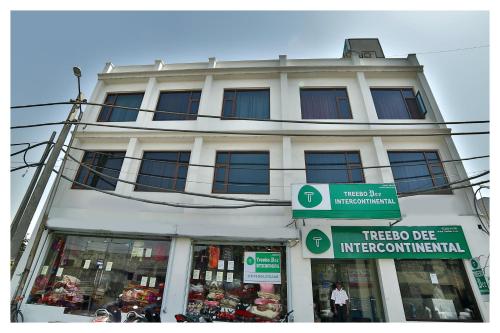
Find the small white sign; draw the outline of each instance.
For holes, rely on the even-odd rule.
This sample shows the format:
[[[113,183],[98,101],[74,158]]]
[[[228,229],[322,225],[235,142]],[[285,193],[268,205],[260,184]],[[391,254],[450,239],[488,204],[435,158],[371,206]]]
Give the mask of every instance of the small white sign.
[[[439,284],[438,278],[436,273],[430,273],[430,277],[432,285],[433,284]]]
[[[208,281],[212,281],[212,271],[206,271],[205,274],[205,280]]]
[[[223,271],[217,271],[216,280],[218,282],[222,282],[223,280]]]
[[[43,266],[41,271],[41,275],[46,275],[48,270],[49,266]]]
[[[224,260],[219,260],[218,263],[218,269],[220,270],[224,270],[224,266],[225,266]]]
[[[91,262],[91,260],[85,260],[84,262],[83,269],[89,269]]]
[[[150,277],[149,282],[149,287],[150,287],[154,288],[156,284],[156,277]]]
[[[226,281],[230,283],[234,282],[233,281],[233,272],[228,272],[227,274]]]
[[[56,275],[57,277],[61,277],[64,269],[61,267],[57,269]]]
[[[140,285],[143,286],[147,286],[148,277],[147,276],[143,276],[141,279],[141,281]]]
[[[199,279],[200,271],[200,270],[195,269],[193,272],[193,279],[195,279],[195,280]]]
[[[113,263],[113,262],[108,261],[106,264],[105,271],[111,271]]]
[[[152,253],[152,248],[146,248],[145,250],[145,254],[144,256],[148,258],[151,257]]]
[[[234,269],[234,261],[228,261],[228,266],[227,268],[229,271],[233,271]]]
[[[132,250],[131,257],[141,257],[141,258],[143,257],[144,249],[143,247],[134,247]]]

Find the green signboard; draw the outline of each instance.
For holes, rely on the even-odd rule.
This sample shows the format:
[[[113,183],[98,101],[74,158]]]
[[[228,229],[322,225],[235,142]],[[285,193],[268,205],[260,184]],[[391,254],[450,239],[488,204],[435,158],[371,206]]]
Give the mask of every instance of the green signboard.
[[[483,272],[480,265],[479,260],[478,260],[474,258],[472,260],[471,258],[471,263],[473,274],[474,276],[480,292],[483,295],[487,295],[491,292],[489,292],[489,287]]]
[[[281,254],[278,252],[244,252],[244,283],[266,283],[281,284]]]
[[[332,237],[334,257],[354,259],[369,258],[422,259],[470,259],[471,255],[464,235],[461,226],[401,226],[385,227],[332,227]]]
[[[293,218],[320,218],[343,219],[400,219],[401,217],[396,188],[392,182],[387,184],[296,184],[292,185],[292,214]]]

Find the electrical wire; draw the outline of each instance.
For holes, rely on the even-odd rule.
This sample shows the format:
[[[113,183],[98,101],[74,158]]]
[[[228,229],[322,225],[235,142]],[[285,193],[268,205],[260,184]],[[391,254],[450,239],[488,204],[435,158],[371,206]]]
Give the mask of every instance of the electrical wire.
[[[322,134],[288,133],[284,134],[278,133],[267,133],[245,132],[217,131],[199,130],[177,129],[156,128],[139,126],[117,125],[113,125],[102,123],[95,123],[68,121],[70,122],[61,121],[63,122],[54,122],[25,125],[11,126],[10,129],[17,129],[56,125],[72,124],[81,125],[101,127],[116,128],[140,130],[164,132],[183,133],[210,134],[235,135],[246,136],[278,136],[301,137],[422,137],[443,136],[480,135],[489,134],[489,131],[463,132],[435,133],[417,133],[395,134],[376,134],[372,133],[368,134]]]
[[[423,160],[409,160],[407,161],[400,161],[394,162],[390,165],[374,166],[351,166],[348,168],[344,167],[334,168],[330,167],[320,168],[314,168],[315,171],[320,170],[345,170],[352,169],[350,170],[365,169],[374,169],[387,168],[426,165],[428,164]],[[145,158],[141,158],[128,156],[118,157],[120,158],[143,161],[149,161],[170,164],[178,164],[184,166],[193,167],[216,168],[215,165],[200,164],[180,162],[173,160],[164,160]],[[231,167],[231,169],[252,170],[286,171],[306,171],[312,169],[302,168],[260,168],[240,166]],[[486,158],[489,158],[489,155],[482,155],[465,158],[439,161],[431,164],[448,163],[471,160]],[[85,152],[95,153],[104,156],[109,156],[113,158],[119,158],[114,155],[108,153],[74,147],[69,148],[74,149]],[[329,165],[346,165],[342,163],[329,163]],[[411,163],[413,162],[425,162],[423,163]],[[68,148],[68,144],[63,146]]]
[[[455,52],[459,51],[476,49],[481,48],[486,48],[490,46],[489,44],[487,45],[481,45],[469,47],[460,48],[443,50],[428,51],[416,52],[411,52],[407,54],[392,55],[388,55],[385,57],[395,57],[406,56],[409,54],[421,54],[419,55],[426,54],[435,54],[442,53]]]
[[[480,214],[478,210],[477,203],[477,194],[481,189],[481,187],[480,187],[474,191],[474,208],[477,216],[479,220],[482,227],[481,230],[482,230],[488,235],[490,234],[489,230],[488,230],[483,222]]]
[[[62,102],[39,104],[12,106],[13,109],[36,107],[65,104],[75,104],[97,106],[114,108],[118,108],[121,110],[161,114],[188,116],[195,116],[198,118],[206,118],[222,120],[239,120],[264,122],[287,123],[312,124],[331,125],[394,125],[449,125],[476,124],[489,123],[489,120],[456,121],[444,122],[434,122],[430,123],[420,122],[391,122],[393,123],[385,122],[351,122],[350,119],[345,119],[349,121],[323,121],[301,120],[264,119],[247,118],[237,117],[226,117],[220,116],[199,114],[193,115],[179,112],[160,110],[156,110],[130,107],[110,104],[87,102],[80,102],[75,101],[71,102]]]
[[[210,198],[222,200],[228,200],[245,202],[258,203],[283,203],[287,201],[279,200],[257,200],[245,198],[233,197],[227,197],[209,194],[196,193],[184,191],[173,190],[155,186],[142,184],[135,182],[125,180],[102,173],[80,162],[75,158],[71,154],[67,153],[67,156],[79,165],[100,176],[103,177],[132,185],[144,187],[153,189],[158,190],[163,192],[167,192],[183,194],[191,196],[197,196]],[[66,149],[62,149],[65,153],[66,153]]]
[[[28,143],[28,147],[14,153],[11,153],[11,157],[28,151],[36,147],[47,144],[53,144],[53,142],[49,141],[44,141],[46,142],[41,142],[34,145],[32,145]]]

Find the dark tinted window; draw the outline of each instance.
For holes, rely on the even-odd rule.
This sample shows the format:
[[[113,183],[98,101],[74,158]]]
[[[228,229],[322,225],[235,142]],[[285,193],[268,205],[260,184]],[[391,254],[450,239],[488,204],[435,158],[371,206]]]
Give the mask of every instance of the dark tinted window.
[[[388,89],[372,88],[371,91],[377,114],[380,119],[424,119],[426,111],[422,109],[417,101],[412,89]]]
[[[352,119],[352,116],[346,89],[340,88],[324,88],[320,89],[301,89],[300,92],[301,105],[302,119]]]
[[[448,180],[438,154],[434,151],[412,151],[410,152],[388,152],[391,167],[398,192],[399,193],[404,193],[425,190],[448,184]],[[446,193],[451,193],[447,185],[444,189],[437,192]]]
[[[86,152],[81,163],[88,167],[111,177],[118,178],[119,176],[125,153],[124,151],[118,152],[109,151],[105,152]],[[83,166],[83,165],[79,167],[75,181],[83,184],[103,190],[114,190],[118,181],[109,177],[101,176]],[[82,189],[87,189],[77,184],[73,184],[73,188]]]
[[[214,175],[213,192],[220,193],[250,193],[265,194],[269,193],[269,152],[218,152],[216,158],[216,165]]]
[[[155,112],[153,120],[195,120],[197,117],[201,93],[200,91],[180,91],[178,92],[164,92],[160,94],[156,110],[172,112],[174,114]]]
[[[263,119],[270,119],[270,92],[268,88],[263,90],[224,90],[222,117],[227,119],[238,118]]]
[[[136,110],[124,109],[117,106],[122,106],[132,108],[140,108],[144,94],[145,93],[127,93],[125,94],[108,94],[104,104],[113,105],[112,107],[102,107],[99,115],[97,121],[100,122],[114,122],[135,121],[139,112]]]
[[[365,181],[359,152],[305,152],[306,170],[307,183],[362,183]]]
[[[188,167],[190,156],[190,152],[144,152],[143,159],[137,179],[137,183],[161,188],[169,190],[184,191],[186,182]],[[161,189],[148,188],[144,186],[136,185],[135,190],[138,191],[161,191]]]

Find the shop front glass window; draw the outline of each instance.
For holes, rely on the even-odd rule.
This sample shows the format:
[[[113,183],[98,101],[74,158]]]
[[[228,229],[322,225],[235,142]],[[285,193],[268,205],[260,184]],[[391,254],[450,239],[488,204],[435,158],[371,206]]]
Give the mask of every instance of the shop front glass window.
[[[332,292],[335,287],[336,282],[341,282],[342,287],[346,292],[349,299],[347,304],[349,311],[345,321],[354,322],[385,322],[383,309],[383,305],[375,262],[374,260],[345,260],[311,259],[312,283],[315,321],[320,322],[334,322],[339,320],[332,311],[332,306],[330,301]]]
[[[151,316],[153,320],[159,321],[159,310],[161,306],[170,245],[170,241],[160,240],[143,240],[119,238],[89,237],[56,234],[53,238],[46,258],[35,281],[27,303],[64,307],[64,313],[79,315],[93,315],[97,309],[106,308],[112,312],[120,322],[121,312],[131,311],[136,306],[138,311],[142,311]]]
[[[213,316],[222,321],[251,322],[271,322],[278,321],[287,312],[285,254],[284,248],[280,246],[249,246],[227,245],[197,245],[194,248],[191,276],[186,315],[195,318],[202,316]],[[261,268],[254,270],[259,274],[251,273],[256,261],[270,260],[277,264],[266,273],[258,273]]]
[[[407,320],[424,321],[481,321],[480,314],[463,265],[462,260],[449,260],[437,259],[435,260],[395,260],[396,267],[405,314]]]

